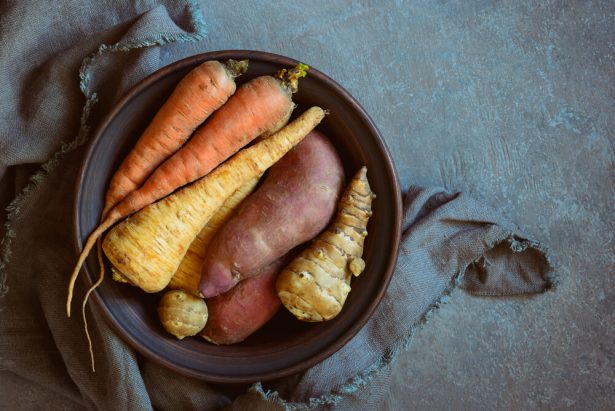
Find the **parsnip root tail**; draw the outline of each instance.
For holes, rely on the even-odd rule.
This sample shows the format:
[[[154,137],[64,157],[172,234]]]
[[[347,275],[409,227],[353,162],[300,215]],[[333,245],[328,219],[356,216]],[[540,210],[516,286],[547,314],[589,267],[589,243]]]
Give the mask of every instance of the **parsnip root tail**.
[[[66,305],[67,315],[69,318],[71,315],[71,305],[75,283],[81,268],[85,260],[96,243],[103,233],[115,223],[114,219],[107,219],[92,232],[88,238],[80,255],[70,278],[68,288],[68,293]]]
[[[95,363],[93,350],[93,346],[90,334],[88,329],[88,325],[86,315],[86,305],[90,295],[103,281],[105,272],[104,262],[102,258],[102,248],[100,239],[98,239],[97,243],[98,259],[100,271],[99,272],[99,278],[86,293],[84,299],[82,303],[82,315],[86,337],[87,338],[90,357],[91,363],[92,371],[95,372]]]

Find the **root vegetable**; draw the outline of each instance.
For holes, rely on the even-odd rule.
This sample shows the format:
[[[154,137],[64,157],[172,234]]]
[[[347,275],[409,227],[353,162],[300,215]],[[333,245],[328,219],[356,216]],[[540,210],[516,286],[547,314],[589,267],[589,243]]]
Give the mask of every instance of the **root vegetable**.
[[[284,265],[284,259],[279,259],[267,266],[261,273],[242,282],[227,292],[207,300],[209,311],[209,320],[200,335],[208,341],[218,345],[226,345],[241,342],[259,329],[275,315],[281,306],[275,287],[276,279],[280,270]]]
[[[210,120],[195,132],[192,138],[176,153],[155,170],[142,187],[131,193],[109,213],[109,217],[115,216],[122,218],[167,195],[176,189],[205,175],[255,138],[260,135],[278,127],[287,119],[294,106],[291,98],[293,90],[288,81],[270,76],[260,76],[241,86],[225,105],[213,114]],[[305,75],[303,68],[300,75]]]
[[[284,306],[300,320],[312,322],[328,320],[335,317],[341,310],[350,291],[350,282],[352,275],[358,276],[365,269],[365,263],[362,259],[364,240],[367,234],[366,228],[371,212],[372,194],[366,175],[367,170],[364,166],[354,177],[340,200],[336,217],[332,224],[314,240],[311,246],[304,251],[283,269],[277,281],[277,292]]]
[[[166,287],[178,267],[194,238],[229,196],[244,184],[260,175],[303,139],[322,119],[325,114],[321,108],[313,106],[277,133],[265,140],[241,151],[202,179],[147,207],[118,224],[108,233],[103,242],[104,252],[116,270],[132,284],[137,286],[147,292],[157,292]]]
[[[160,302],[157,310],[159,318],[165,330],[180,340],[187,336],[194,336],[202,330],[208,320],[208,309],[204,300],[189,293],[179,290],[173,290],[165,293]]]
[[[133,148],[112,177],[105,199],[101,216],[101,225],[105,220],[108,212],[131,192],[137,189],[153,171],[171,154],[184,144],[193,131],[210,116],[212,112],[221,107],[236,90],[235,78],[247,70],[248,60],[239,61],[229,60],[223,64],[217,61],[207,61],[189,72],[178,84],[170,96],[156,114]],[[70,308],[75,280],[83,262],[93,246],[97,244],[100,271],[98,280],[86,293],[82,306],[82,314],[92,360],[92,370],[95,370],[91,342],[87,328],[87,320],[85,316],[85,306],[91,292],[102,283],[104,276],[104,268],[99,237],[105,229],[101,229],[99,233],[89,237],[69,281],[67,301],[67,314],[70,318]],[[115,272],[114,278],[121,278]]]
[[[192,138],[179,150],[158,167],[147,179],[141,187],[131,192],[106,213],[100,225],[89,235],[69,280],[67,303],[67,313],[69,317],[74,284],[85,258],[102,234],[121,219],[134,213],[162,198],[177,189],[204,176],[256,137],[266,132],[281,126],[294,106],[291,97],[292,93],[296,91],[298,78],[305,76],[307,66],[300,64],[290,71],[282,70],[277,78],[266,76],[258,77],[241,86],[228,102],[213,114],[205,124],[195,132]],[[102,260],[99,255],[99,262],[102,268]]]
[[[205,254],[199,291],[208,298],[228,291],[239,282],[256,274],[264,267],[279,258],[298,245],[313,238],[326,227],[334,213],[344,180],[343,166],[335,149],[324,135],[314,130],[305,139],[273,166],[257,191],[246,199],[238,211],[214,237]]]
[[[112,178],[105,199],[103,219],[107,212],[127,195],[138,188],[160,164],[181,147],[199,125],[205,121],[214,111],[221,107],[236,90],[234,78],[245,72],[248,66],[248,60],[238,61],[232,60],[222,63],[214,60],[203,63],[192,70],[179,82],[170,96],[154,117]]]

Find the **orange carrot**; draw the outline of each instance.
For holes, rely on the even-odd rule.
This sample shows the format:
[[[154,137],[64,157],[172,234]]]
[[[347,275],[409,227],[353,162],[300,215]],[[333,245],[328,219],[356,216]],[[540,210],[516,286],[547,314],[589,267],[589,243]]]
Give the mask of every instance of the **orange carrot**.
[[[205,125],[197,130],[192,138],[174,155],[165,161],[138,190],[131,193],[109,213],[109,218],[118,220],[133,213],[173,192],[174,190],[207,174],[221,163],[255,138],[273,128],[284,118],[293,107],[291,92],[280,79],[269,76],[262,76],[254,79],[239,88],[234,96],[221,108],[217,111]]]
[[[307,65],[300,64],[292,70],[281,70],[276,78],[269,76],[258,77],[240,87],[224,106],[217,110],[205,124],[196,131],[188,143],[158,167],[139,189],[132,192],[106,213],[103,221],[89,236],[74,269],[69,282],[67,304],[67,314],[70,318],[70,308],[74,285],[82,264],[99,237],[114,224],[123,218],[166,196],[175,190],[205,175],[259,135],[281,126],[294,106],[290,95],[297,90],[298,79],[306,75]]]
[[[162,162],[179,149],[198,126],[202,123],[216,110],[223,105],[236,90],[235,78],[247,70],[248,60],[237,61],[229,60],[223,64],[217,61],[207,61],[189,72],[178,84],[169,98],[157,113],[112,178],[106,195],[103,218],[109,210],[131,192],[137,189]]]

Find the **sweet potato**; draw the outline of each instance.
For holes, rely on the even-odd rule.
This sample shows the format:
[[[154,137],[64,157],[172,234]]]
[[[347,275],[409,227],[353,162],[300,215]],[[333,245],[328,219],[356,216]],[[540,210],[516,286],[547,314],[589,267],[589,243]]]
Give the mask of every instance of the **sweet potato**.
[[[323,134],[313,131],[306,138],[271,168],[260,188],[245,200],[237,212],[214,237],[207,250],[204,260],[199,290],[205,298],[213,297],[229,290],[240,281],[252,276],[296,246],[315,237],[328,223],[333,215],[344,179],[343,166],[334,148]]]
[[[268,266],[259,274],[243,281],[227,292],[207,300],[209,315],[208,321],[200,335],[208,341],[218,345],[225,345],[237,343],[242,341],[259,329],[276,314],[282,304],[278,298],[275,286],[277,277],[286,260],[278,259]]]

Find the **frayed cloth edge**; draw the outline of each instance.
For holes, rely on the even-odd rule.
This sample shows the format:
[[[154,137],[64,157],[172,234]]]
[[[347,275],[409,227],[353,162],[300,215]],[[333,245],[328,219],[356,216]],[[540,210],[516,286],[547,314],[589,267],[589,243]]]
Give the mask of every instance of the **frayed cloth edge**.
[[[545,259],[546,269],[543,278],[547,284],[542,293],[547,292],[554,292],[559,286],[561,282],[561,278],[557,273],[548,247],[537,241],[528,239],[517,233],[502,229],[502,234],[495,239],[487,248],[489,250],[504,242],[508,242],[513,253],[519,253],[529,249],[533,249],[539,251]],[[462,284],[465,273],[470,266],[463,268],[462,274],[458,276],[456,285],[463,289]],[[488,297],[489,295],[478,294],[470,293],[474,296],[481,297]],[[472,262],[475,263],[485,255],[481,255]],[[508,294],[507,297],[513,297],[515,294]]]
[[[258,394],[266,401],[274,401],[282,406],[288,411],[298,411],[311,410],[318,406],[325,405],[331,405],[336,406],[347,395],[352,394],[371,382],[383,370],[394,363],[398,356],[409,348],[412,342],[415,332],[425,326],[433,316],[437,309],[446,304],[450,299],[450,295],[455,288],[457,283],[457,278],[460,274],[458,273],[450,280],[448,285],[444,291],[432,302],[426,311],[421,317],[410,329],[408,333],[390,346],[379,359],[366,368],[360,373],[343,384],[340,388],[333,392],[316,397],[309,398],[308,402],[292,402],[284,400],[277,391],[267,390],[263,387],[261,382],[257,382],[250,387],[249,390]]]
[[[426,311],[416,323],[412,325],[408,333],[390,346],[380,358],[357,375],[349,380],[336,391],[316,397],[312,397],[306,402],[291,402],[282,398],[277,391],[265,389],[260,381],[254,384],[248,390],[258,394],[263,400],[275,402],[282,406],[288,411],[298,411],[311,410],[318,406],[325,405],[337,405],[343,400],[343,396],[354,393],[371,382],[383,370],[393,364],[399,355],[410,348],[415,333],[426,325],[440,307],[449,302],[452,291],[459,286],[468,267],[464,267],[451,278],[447,287],[430,305]],[[544,278],[548,284],[544,292],[554,291],[559,282],[559,278],[554,272],[554,267],[547,247],[536,241],[529,240],[509,231],[503,231],[502,235],[491,244],[489,244],[488,250],[504,241],[508,241],[513,252],[521,252],[529,248],[536,249],[544,255],[548,267]]]

